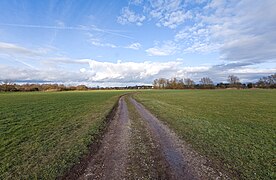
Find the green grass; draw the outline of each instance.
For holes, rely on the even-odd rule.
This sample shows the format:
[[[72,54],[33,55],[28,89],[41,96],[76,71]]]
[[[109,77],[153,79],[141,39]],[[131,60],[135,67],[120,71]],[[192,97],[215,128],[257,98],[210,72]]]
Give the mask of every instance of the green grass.
[[[115,104],[119,96],[123,94],[123,91],[92,91],[88,92],[52,92],[48,93],[44,92],[32,93],[0,93],[0,166],[0,179],[53,179],[60,175],[72,165],[77,162],[82,154],[87,152],[87,147],[92,141],[94,136],[99,133],[100,129],[104,124],[105,117],[110,111]]]
[[[182,138],[189,143],[199,152],[205,155],[211,159],[214,166],[228,172],[234,179],[275,179],[275,158],[276,136],[276,90],[180,90],[176,91],[170,90],[150,91],[137,94],[134,97],[143,104],[159,118],[167,124],[171,128]]]

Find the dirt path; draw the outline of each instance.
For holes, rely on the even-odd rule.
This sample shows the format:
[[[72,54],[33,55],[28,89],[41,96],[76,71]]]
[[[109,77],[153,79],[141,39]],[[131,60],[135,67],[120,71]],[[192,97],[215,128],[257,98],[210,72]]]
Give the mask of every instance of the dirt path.
[[[208,161],[203,157],[198,154],[187,144],[183,141],[179,139],[175,133],[173,132],[153,115],[142,105],[132,98],[130,98],[131,102],[136,108],[140,115],[147,123],[156,142],[159,146],[162,153],[164,160],[169,164],[170,174],[170,179],[228,179],[228,177],[217,171],[208,166]]]
[[[117,113],[110,123],[106,133],[102,140],[98,151],[88,164],[84,174],[80,175],[78,179],[104,179],[108,180],[113,179],[180,179],[182,180],[187,179],[228,179],[227,177],[207,166],[208,162],[205,158],[199,155],[188,145],[182,141],[165,125],[155,117],[139,103],[130,97],[126,96],[120,98]]]
[[[93,159],[89,164],[83,175],[78,178],[80,179],[107,179],[105,180],[114,179],[123,179],[126,173],[126,166],[128,153],[129,135],[129,125],[128,111],[126,103],[123,96],[119,101],[118,111],[114,118],[111,122],[105,135],[102,141],[101,146],[98,152]]]

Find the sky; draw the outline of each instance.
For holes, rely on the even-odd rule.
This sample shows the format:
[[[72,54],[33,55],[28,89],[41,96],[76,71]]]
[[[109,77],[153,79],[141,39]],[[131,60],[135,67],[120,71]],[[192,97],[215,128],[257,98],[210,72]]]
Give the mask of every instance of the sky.
[[[151,84],[155,78],[190,78],[197,82],[203,77],[209,77],[215,82],[226,82],[228,75],[237,75],[243,83],[259,80],[258,78],[276,73],[276,0],[270,0],[119,0],[47,0],[43,1],[33,0],[0,0],[0,80],[8,80],[21,83],[60,83],[68,85],[84,84],[88,86],[121,86]]]

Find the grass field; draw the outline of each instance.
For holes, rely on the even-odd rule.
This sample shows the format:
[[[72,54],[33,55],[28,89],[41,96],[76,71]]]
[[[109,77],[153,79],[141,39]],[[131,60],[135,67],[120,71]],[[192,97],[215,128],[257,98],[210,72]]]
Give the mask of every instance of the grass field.
[[[0,93],[0,163],[1,167],[0,172],[0,179],[53,179],[57,176],[62,174],[65,170],[77,161],[81,154],[87,152],[87,146],[99,131],[103,124],[105,116],[107,115],[117,101],[118,97],[124,93],[123,91],[96,91],[92,92],[54,92],[48,93],[44,92],[34,93]]]
[[[214,162],[214,166],[227,172],[234,178],[243,179],[275,179],[275,163],[276,131],[276,90],[180,90],[178,91],[168,90],[153,91],[143,92],[135,95],[134,97],[143,104],[160,119],[166,123],[170,128],[174,129],[179,136],[189,143],[199,152],[207,156]]]

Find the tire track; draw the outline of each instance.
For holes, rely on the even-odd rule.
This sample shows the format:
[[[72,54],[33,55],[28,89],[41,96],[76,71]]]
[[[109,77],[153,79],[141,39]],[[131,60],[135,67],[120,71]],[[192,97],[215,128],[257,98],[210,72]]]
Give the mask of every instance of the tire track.
[[[153,179],[166,180],[170,178],[169,173],[168,164],[164,160],[160,150],[160,148],[153,138],[149,129],[146,122],[140,116],[137,110],[134,105],[130,102],[128,97],[127,102],[129,112],[129,116],[131,124],[131,137],[129,150],[129,154],[128,174],[127,179]]]
[[[82,180],[93,179],[113,180],[128,179],[177,179],[181,180],[208,179],[229,179],[228,177],[208,166],[208,161],[190,148],[190,146],[180,139],[165,125],[154,116],[142,105],[128,95],[119,98],[118,108],[116,114],[112,119],[102,140],[98,151],[91,157],[85,172],[78,179]]]
[[[129,99],[136,108],[140,115],[147,123],[151,131],[152,135],[156,141],[158,143],[163,154],[163,157],[169,165],[170,173],[170,179],[181,179],[181,180],[185,179],[189,180],[200,179],[229,179],[228,177],[220,172],[214,170],[214,169],[207,165],[208,161],[202,156],[201,156],[191,149],[184,141],[180,140],[174,132],[173,132],[153,115],[142,105],[132,98]]]
[[[113,120],[111,121],[107,131],[101,143],[101,146],[98,152],[93,159],[89,164],[83,175],[78,178],[80,179],[104,179],[108,180],[113,179],[124,179],[126,172],[127,156],[128,152],[129,136],[129,124],[128,111],[126,103],[123,96],[119,101],[118,111]]]

